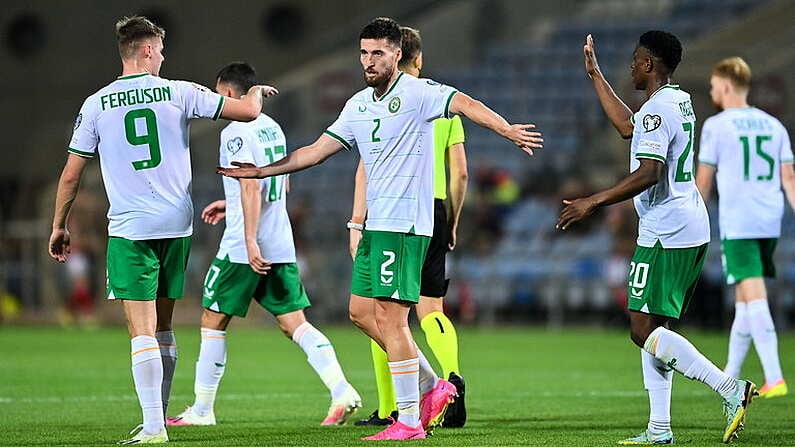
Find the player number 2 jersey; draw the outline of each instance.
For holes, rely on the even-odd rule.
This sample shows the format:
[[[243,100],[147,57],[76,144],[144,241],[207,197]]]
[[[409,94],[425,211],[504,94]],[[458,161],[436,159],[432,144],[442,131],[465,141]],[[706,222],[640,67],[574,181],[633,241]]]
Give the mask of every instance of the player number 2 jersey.
[[[272,119],[263,113],[256,120],[247,123],[231,122],[221,133],[219,164],[230,168],[233,161],[250,163],[260,166],[268,165],[285,157],[287,153],[285,136],[280,126]],[[261,210],[257,235],[257,241],[263,257],[274,263],[291,263],[296,261],[292,230],[286,207],[286,175],[280,175],[258,180],[261,197]],[[227,256],[232,263],[248,263],[241,196],[241,185],[237,179],[222,176],[226,205],[226,227],[220,245],[217,257],[221,259]]]
[[[382,97],[376,99],[374,89],[369,87],[355,94],[346,104],[339,117],[325,132],[349,149],[357,145],[367,176],[367,203],[368,211],[366,226],[367,230],[407,233],[414,231],[417,235],[431,236],[433,231],[434,167],[433,120],[440,117],[450,118],[449,107],[456,90],[428,79],[416,78],[400,72],[390,88]]]
[[[658,182],[634,198],[634,204],[639,217],[639,233],[637,244],[644,247],[652,247],[659,241],[664,248],[681,248],[694,247],[709,242],[709,219],[705,205],[695,184],[694,167],[694,136],[696,119],[689,94],[680,90],[678,86],[666,85],[657,90],[633,117],[634,125],[631,149],[630,172],[638,169],[642,158],[657,160],[664,164],[665,174]]]
[[[699,156],[700,163],[709,164],[717,169],[717,183],[719,198],[719,217],[721,237],[729,239],[764,238],[780,237],[782,216],[784,212],[784,199],[781,187],[781,163],[793,163],[793,154],[786,129],[778,120],[763,111],[753,107],[728,109],[706,120],[702,131]]]
[[[134,240],[173,238],[192,235],[193,208],[190,193],[192,179],[189,146],[189,120],[195,118],[219,118],[223,105],[223,97],[191,82],[169,80],[147,74],[122,76],[86,99],[76,119],[73,135],[69,145],[69,152],[84,157],[92,157],[99,152],[102,176],[110,205],[108,213],[109,235]]]

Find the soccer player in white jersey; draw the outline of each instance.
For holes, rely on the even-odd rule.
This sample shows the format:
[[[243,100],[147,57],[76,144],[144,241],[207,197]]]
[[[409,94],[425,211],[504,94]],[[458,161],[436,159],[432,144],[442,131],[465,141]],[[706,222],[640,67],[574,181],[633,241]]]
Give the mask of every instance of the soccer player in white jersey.
[[[49,247],[50,256],[61,262],[68,260],[70,236],[66,223],[84,168],[95,154],[99,152],[103,180],[110,204],[107,262],[108,298],[122,301],[131,339],[132,374],[143,415],[143,423],[132,438],[121,442],[130,444],[167,442],[168,438],[164,424],[164,410],[167,405],[177,354],[176,344],[171,325],[174,300],[181,298],[192,229],[193,208],[190,194],[191,174],[189,145],[189,120],[196,118],[222,118],[250,121],[259,116],[263,97],[276,92],[272,87],[253,86],[242,100],[226,98],[194,83],[168,80],[158,77],[162,61],[164,30],[143,17],[135,16],[117,21],[116,31],[122,66],[122,76],[86,99],[77,117],[66,163],[59,181]]]
[[[167,419],[167,425],[215,425],[214,400],[227,363],[226,330],[233,316],[245,317],[252,298],[274,315],[282,332],[303,349],[309,362],[331,394],[331,407],[321,425],[342,425],[361,405],[361,399],[356,391],[348,382],[338,362],[333,346],[326,336],[307,321],[303,311],[310,303],[300,278],[290,222],[286,207],[287,175],[280,175],[264,180],[223,178],[225,200],[213,202],[204,209],[202,218],[213,225],[226,217],[226,226],[217,255],[206,275],[202,304],[204,308],[201,319],[201,342],[194,383],[195,401],[178,416]],[[277,122],[264,113],[249,123],[230,123],[221,133],[219,166],[231,166],[232,161],[267,164],[283,158],[287,153],[285,135]],[[256,71],[247,63],[232,63],[221,69],[217,76],[216,91],[225,97],[240,98],[256,81]]]
[[[716,172],[719,198],[720,227],[724,269],[727,283],[735,286],[735,314],[730,333],[726,373],[737,378],[752,340],[764,370],[765,384],[758,392],[766,398],[785,396],[788,392],[779,361],[777,337],[768,304],[764,277],[775,277],[773,255],[780,232],[784,208],[783,187],[791,207],[795,208],[795,173],[793,169],[793,155],[787,130],[777,119],[759,109],[748,105],[747,98],[751,81],[751,68],[738,56],[719,61],[712,69],[710,94],[714,104],[721,112],[705,121],[702,131],[696,181],[704,199],[709,197]]]
[[[432,141],[434,153],[434,223],[433,232],[427,251],[422,270],[419,302],[414,306],[428,345],[443,372],[442,376],[455,385],[457,396],[444,415],[443,426],[448,427],[462,427],[466,422],[465,395],[465,383],[459,368],[457,331],[451,320],[444,314],[443,303],[449,281],[445,273],[446,254],[455,247],[457,230],[467,188],[467,172],[466,157],[463,144],[464,132],[460,116],[455,116],[451,119],[439,118],[434,121],[433,133],[426,135]],[[379,407],[367,418],[356,422],[356,425],[390,425],[390,416],[396,412],[395,394],[386,354],[375,342],[371,340],[371,351],[375,373]],[[366,176],[361,159],[356,172],[352,216],[348,225],[351,256],[355,258],[367,213],[366,196]],[[401,27],[401,59],[397,67],[407,75],[419,77],[423,64],[422,41],[418,30],[408,27]],[[446,206],[448,185],[446,171],[448,165],[450,169],[449,183],[451,216],[448,221]]]
[[[417,349],[408,327],[409,308],[419,300],[421,269],[433,227],[433,146],[426,143],[425,135],[432,131],[434,118],[461,113],[479,125],[489,128],[529,153],[541,146],[540,133],[528,130],[532,125],[512,125],[480,102],[445,85],[403,74],[397,68],[401,55],[401,37],[399,25],[393,19],[379,18],[366,25],[360,35],[360,59],[367,87],[349,99],[336,122],[312,144],[292,152],[282,159],[268,166],[258,167],[248,164],[238,164],[241,168],[219,168],[218,172],[229,177],[262,178],[298,171],[318,164],[335,153],[356,146],[364,163],[367,179],[367,199],[368,215],[354,263],[349,311],[351,320],[386,351],[396,391],[398,419],[382,432],[364,439],[369,440],[423,439],[432,421],[438,421],[455,393],[454,385],[435,376],[427,361]],[[420,394],[425,394],[420,406]]]
[[[640,348],[644,383],[649,395],[650,413],[647,429],[637,436],[618,442],[622,445],[674,443],[670,420],[672,369],[706,384],[721,395],[727,422],[722,439],[729,443],[743,427],[746,408],[756,391],[753,383],[731,377],[715,366],[686,339],[668,328],[669,321],[678,319],[687,306],[703,267],[710,235],[708,213],[693,179],[693,137],[696,119],[689,94],[670,81],[681,59],[682,45],[674,35],[663,31],[649,31],[641,35],[633,54],[631,76],[635,89],[644,91],[647,99],[635,115],[615,93],[598,66],[592,37],[588,35],[584,46],[585,66],[607,116],[623,138],[631,138],[630,174],[612,187],[585,198],[566,200],[557,227],[563,230],[589,215],[597,208],[632,198],[640,219],[637,246],[630,265],[628,296],[632,340]]]

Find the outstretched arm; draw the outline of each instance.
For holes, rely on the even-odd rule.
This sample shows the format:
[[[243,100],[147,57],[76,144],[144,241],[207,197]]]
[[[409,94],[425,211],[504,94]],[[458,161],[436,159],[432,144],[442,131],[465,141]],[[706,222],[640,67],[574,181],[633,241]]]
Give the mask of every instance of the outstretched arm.
[[[259,85],[252,86],[244,96],[238,99],[228,97],[224,98],[223,108],[220,116],[228,120],[249,122],[257,118],[261,112],[262,108],[262,98],[278,94],[278,90],[270,86]]]
[[[713,180],[716,170],[714,166],[701,162],[698,166],[696,177],[696,185],[705,203],[709,198],[711,194],[713,184]],[[782,174],[783,172],[783,165],[782,167]]]
[[[595,46],[592,36],[589,34],[586,38],[586,42],[583,48],[585,61],[585,68],[587,73],[592,80],[600,102],[606,114],[622,138],[628,139],[632,137],[633,127],[631,120],[633,114],[629,108],[617,95],[609,83],[603,75],[599,67],[595,52]]]
[[[511,141],[526,152],[531,155],[533,154],[533,149],[543,148],[543,139],[540,132],[527,130],[532,129],[536,126],[532,124],[510,124],[500,115],[495,112],[479,101],[474,99],[463,93],[460,92],[454,95],[449,109],[452,114],[462,114],[479,125],[487,128],[493,131]]]
[[[333,154],[343,149],[342,144],[337,140],[323,133],[314,143],[291,152],[285,157],[266,166],[258,167],[248,163],[233,162],[236,168],[218,167],[217,173],[225,176],[237,178],[263,178],[295,172],[320,164]]]
[[[791,208],[795,211],[795,173],[793,162],[786,162],[781,164],[781,176],[782,186]]]
[[[360,159],[355,176],[354,195],[352,212],[350,221],[354,224],[363,224],[367,213],[366,194],[366,187],[367,179],[362,160]],[[351,257],[354,258],[362,235],[362,231],[356,228],[349,228],[349,249]]]
[[[61,262],[65,262],[70,252],[70,236],[66,228],[66,224],[70,210],[78,191],[81,178],[85,168],[90,159],[73,154],[69,154],[58,184],[55,203],[55,208],[52,225],[52,232],[49,240],[48,251],[51,257]]]
[[[651,186],[657,183],[664,174],[664,166],[662,162],[651,159],[641,158],[639,168],[610,188],[585,198],[562,201],[566,206],[561,213],[556,228],[566,230],[570,225],[583,219],[591,214],[596,208],[610,205],[634,197]]]
[[[449,191],[451,210],[451,217],[449,223],[449,235],[448,250],[454,250],[457,240],[457,231],[467,189],[468,179],[468,174],[466,158],[464,147],[462,143],[452,145],[448,149],[448,161],[450,170]]]

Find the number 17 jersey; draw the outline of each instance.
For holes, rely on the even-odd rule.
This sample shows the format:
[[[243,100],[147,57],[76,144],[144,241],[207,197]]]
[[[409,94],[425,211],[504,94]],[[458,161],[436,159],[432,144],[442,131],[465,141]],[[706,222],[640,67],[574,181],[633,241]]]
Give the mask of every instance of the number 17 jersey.
[[[90,158],[99,152],[102,176],[110,205],[108,213],[109,235],[134,240],[162,239],[190,236],[192,232],[193,207],[190,192],[192,179],[189,146],[189,120],[195,118],[219,118],[223,105],[223,97],[199,85],[183,81],[173,81],[143,73],[119,78],[86,99],[76,119],[73,136],[69,145],[69,153]]]

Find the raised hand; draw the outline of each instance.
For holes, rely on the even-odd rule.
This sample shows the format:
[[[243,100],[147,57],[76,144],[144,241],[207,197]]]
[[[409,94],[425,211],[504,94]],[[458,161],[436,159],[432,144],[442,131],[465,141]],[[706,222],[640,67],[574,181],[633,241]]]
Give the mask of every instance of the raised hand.
[[[218,174],[234,178],[265,178],[261,174],[260,168],[251,163],[237,162],[231,162],[236,168],[224,167],[216,167],[216,173]]]
[[[583,48],[584,54],[585,68],[588,75],[592,78],[597,74],[601,72],[597,61],[594,41],[592,35],[589,33],[586,37],[586,42]]]
[[[556,228],[563,230],[566,230],[570,225],[579,221],[590,215],[596,207],[596,203],[590,198],[579,198],[581,199],[569,200],[563,200],[563,204],[566,206],[561,212]]]
[[[62,263],[66,261],[68,256],[71,252],[70,243],[70,237],[69,232],[65,229],[53,229],[53,230],[49,239],[48,248],[49,255],[53,258]]]
[[[503,134],[504,137],[510,140],[519,147],[530,155],[533,155],[533,149],[539,149],[543,147],[543,140],[541,132],[528,130],[536,128],[534,124],[512,124]]]
[[[204,222],[208,224],[215,225],[219,222],[225,218],[226,200],[216,200],[205,207],[201,213],[201,217]]]

